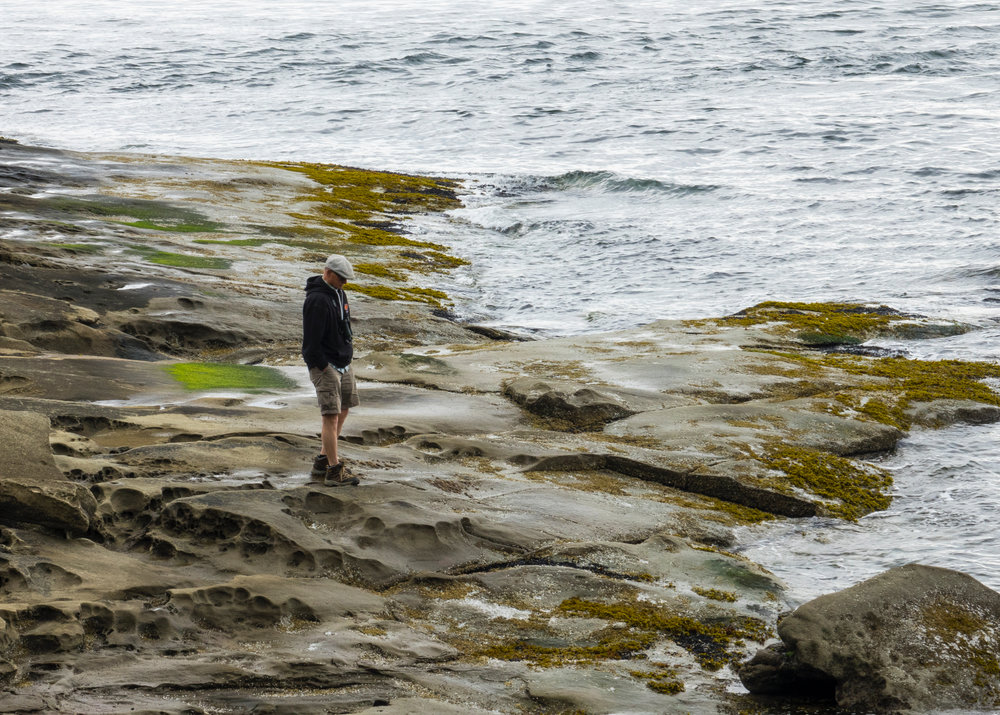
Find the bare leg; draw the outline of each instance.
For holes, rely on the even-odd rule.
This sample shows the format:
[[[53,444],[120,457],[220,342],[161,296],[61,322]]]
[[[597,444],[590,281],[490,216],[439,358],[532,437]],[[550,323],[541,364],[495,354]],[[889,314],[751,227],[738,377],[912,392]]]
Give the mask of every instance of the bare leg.
[[[321,436],[323,451],[327,458],[328,464],[334,465],[339,461],[338,452],[338,427],[339,415],[335,414],[326,414],[322,416],[322,423]]]
[[[349,412],[349,408],[345,408],[339,413],[338,418],[337,434],[338,440],[342,431],[344,423],[347,417]]]
[[[339,462],[338,447],[338,439],[349,411],[345,409],[338,414],[322,415],[322,428],[321,435],[323,452],[327,457],[328,465],[335,465]]]

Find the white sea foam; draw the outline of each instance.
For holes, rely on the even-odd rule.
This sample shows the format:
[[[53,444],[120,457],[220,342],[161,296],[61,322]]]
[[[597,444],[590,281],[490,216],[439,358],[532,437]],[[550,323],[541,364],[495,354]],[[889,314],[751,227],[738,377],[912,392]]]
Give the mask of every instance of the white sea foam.
[[[531,617],[531,611],[524,610],[471,598],[465,598],[456,602],[460,605],[472,608],[485,614],[492,619],[501,618],[513,620],[525,620]]]

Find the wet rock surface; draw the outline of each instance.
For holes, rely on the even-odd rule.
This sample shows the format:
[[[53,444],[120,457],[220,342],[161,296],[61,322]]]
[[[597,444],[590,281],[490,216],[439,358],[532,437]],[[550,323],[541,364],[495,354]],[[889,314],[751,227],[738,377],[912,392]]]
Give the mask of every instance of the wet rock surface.
[[[434,278],[430,267],[461,265],[431,244],[309,215],[319,180],[327,193],[341,189],[329,175],[247,162],[80,155],[0,143],[0,186],[18,188],[0,197],[0,712],[731,712],[737,665],[773,637],[777,614],[791,605],[777,578],[734,554],[734,525],[820,514],[852,518],[885,506],[891,480],[862,457],[891,449],[911,425],[997,419],[997,406],[964,383],[940,394],[900,392],[902,381],[870,357],[835,358],[808,350],[788,322],[826,309],[764,310],[715,321],[664,321],[608,335],[531,341],[445,319],[436,295],[411,286]],[[331,251],[366,267],[352,295],[362,406],[352,412],[343,433],[342,455],[361,486],[335,489],[308,481],[319,443],[315,397],[298,356],[302,284]],[[255,369],[254,377],[193,386],[175,369],[192,363]],[[894,315],[913,330],[935,322]],[[378,225],[404,220],[387,213]]]

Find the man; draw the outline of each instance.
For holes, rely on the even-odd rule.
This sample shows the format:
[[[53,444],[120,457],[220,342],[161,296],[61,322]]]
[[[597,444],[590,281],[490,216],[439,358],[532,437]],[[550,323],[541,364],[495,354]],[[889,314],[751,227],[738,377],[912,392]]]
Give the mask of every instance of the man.
[[[322,421],[321,433],[322,445],[321,454],[315,458],[312,471],[312,480],[322,479],[327,486],[358,485],[359,479],[347,474],[338,454],[338,440],[350,408],[360,405],[353,372],[350,366],[353,356],[353,347],[349,305],[343,286],[354,277],[352,266],[344,256],[335,254],[327,258],[322,275],[311,276],[306,283],[306,295],[303,306],[303,333],[302,354],[316,390]]]

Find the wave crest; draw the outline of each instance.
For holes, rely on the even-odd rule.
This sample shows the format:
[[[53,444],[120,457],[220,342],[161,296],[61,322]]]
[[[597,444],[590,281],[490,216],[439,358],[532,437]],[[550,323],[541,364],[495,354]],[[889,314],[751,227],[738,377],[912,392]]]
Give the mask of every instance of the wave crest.
[[[720,187],[713,185],[681,184],[646,178],[627,177],[608,171],[572,171],[560,175],[544,179],[543,183],[549,184],[551,188],[559,190],[596,188],[608,192],[646,192],[685,195],[711,192]]]

